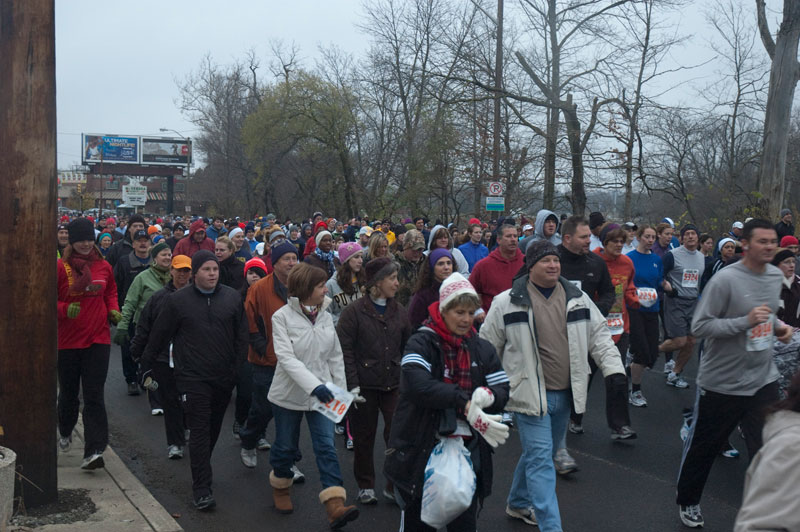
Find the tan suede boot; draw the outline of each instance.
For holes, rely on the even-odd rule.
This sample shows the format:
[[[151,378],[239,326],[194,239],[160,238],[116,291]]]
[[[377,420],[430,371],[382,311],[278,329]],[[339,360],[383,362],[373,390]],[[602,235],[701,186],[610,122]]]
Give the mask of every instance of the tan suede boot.
[[[325,505],[328,517],[329,524],[332,530],[338,530],[349,522],[356,520],[359,515],[359,510],[354,506],[345,506],[346,493],[344,487],[335,486],[324,489],[319,495],[320,502]]]
[[[293,512],[293,507],[291,499],[291,487],[293,482],[293,478],[282,478],[274,476],[274,471],[271,471],[269,476],[270,484],[273,489],[273,497],[275,508],[279,513],[288,514]]]

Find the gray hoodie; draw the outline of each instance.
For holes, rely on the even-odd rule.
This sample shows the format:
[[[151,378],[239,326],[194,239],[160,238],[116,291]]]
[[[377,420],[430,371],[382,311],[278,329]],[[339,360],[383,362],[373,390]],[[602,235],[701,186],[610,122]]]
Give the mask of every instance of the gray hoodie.
[[[542,209],[537,214],[534,226],[534,234],[522,240],[519,245],[521,251],[525,253],[527,246],[532,242],[540,240],[547,240],[556,246],[560,244],[562,240],[558,233],[558,216],[552,211],[546,209]],[[554,217],[556,222],[556,233],[546,239],[544,235],[543,227],[545,222],[550,216]]]

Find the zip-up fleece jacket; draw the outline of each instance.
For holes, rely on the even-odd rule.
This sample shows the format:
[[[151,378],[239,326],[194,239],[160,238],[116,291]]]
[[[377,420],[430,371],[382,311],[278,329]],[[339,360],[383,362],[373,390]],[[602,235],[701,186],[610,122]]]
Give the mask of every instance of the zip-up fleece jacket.
[[[495,298],[480,331],[480,336],[493,344],[503,362],[503,366],[510,380],[511,394],[506,410],[533,416],[541,416],[547,413],[546,384],[538,350],[536,320],[527,289],[528,276],[521,276],[514,281],[511,289],[502,293]],[[558,280],[564,289],[566,298],[566,331],[569,348],[570,379],[575,413],[583,413],[585,409],[590,369],[586,355],[587,351],[602,372],[604,377],[614,374],[626,374],[619,354],[608,330],[606,320],[588,296],[563,277]]]
[[[164,287],[171,279],[169,271],[163,272],[159,272],[151,266],[135,277],[127,292],[122,310],[122,319],[118,325],[121,330],[127,330],[131,323],[135,324],[139,321],[141,312],[147,302],[153,294]]]
[[[574,254],[562,244],[556,247],[560,253],[561,275],[570,281],[579,281],[582,292],[586,292],[601,312],[606,317],[615,301],[615,292],[608,269],[604,262],[597,254],[590,252],[586,254]]]
[[[488,312],[494,297],[511,287],[513,279],[522,267],[524,263],[524,256],[518,248],[513,259],[509,260],[503,257],[498,247],[490,253],[490,255],[475,265],[469,280],[481,298],[483,311]]]
[[[289,297],[287,304],[272,315],[273,343],[278,362],[272,384],[268,396],[270,402],[286,409],[297,411],[310,411],[317,399],[310,394],[316,387],[329,381],[344,389],[346,385],[343,356],[338,337],[334,328],[331,315],[325,310],[332,300],[326,297],[314,323],[302,312],[299,300],[295,297]]]
[[[143,308],[136,323],[135,333],[130,343],[130,351],[134,360],[142,358],[150,333],[167,296],[175,292],[177,289],[171,279],[164,287],[157,291],[148,299]],[[142,365],[149,367],[155,362],[169,363],[169,349],[167,348],[158,353],[150,353],[151,359],[142,359]]]
[[[400,394],[392,422],[384,468],[385,477],[392,482],[405,501],[410,502],[421,498],[426,464],[433,448],[438,441],[437,435],[444,420],[452,419],[454,425],[458,412],[463,410],[470,396],[456,384],[444,382],[444,359],[439,335],[427,327],[421,327],[407,342],[401,364]],[[503,412],[509,397],[509,380],[491,343],[474,334],[464,339],[471,358],[470,375],[473,389],[483,386],[490,388],[495,398],[493,405],[484,409],[488,415]],[[471,455],[478,482],[476,493],[480,501],[491,493],[493,472],[492,463],[492,447],[471,428],[472,437],[464,443]]]
[[[108,314],[111,310],[119,310],[116,286],[111,267],[106,261],[101,258],[90,263],[90,270],[92,274],[92,281],[85,291],[73,292],[71,288],[78,274],[62,259],[57,259],[57,275],[58,297],[57,303],[58,321],[58,349],[83,349],[95,344],[103,344],[110,345]],[[71,319],[66,316],[69,303],[80,302],[80,312],[77,318]]]
[[[202,249],[206,249],[214,253],[215,242],[207,236],[199,243],[195,242],[193,236],[199,230],[205,230],[205,225],[202,219],[199,219],[191,224],[188,235],[179,240],[173,251],[173,255],[185,255],[191,258],[193,254]]]
[[[247,348],[247,325],[239,292],[229,287],[218,284],[212,294],[204,294],[193,284],[178,290],[167,297],[150,333],[143,357],[151,361],[168,347],[171,341],[173,345],[174,374],[177,381],[220,381],[232,387],[240,364],[244,359]]]
[[[277,310],[284,306],[286,302],[276,290],[274,272],[258,281],[249,288],[245,302],[245,310],[250,338],[250,343],[248,348],[247,359],[250,363],[262,366],[270,366],[274,367],[277,363],[273,342],[272,323],[272,317]]]

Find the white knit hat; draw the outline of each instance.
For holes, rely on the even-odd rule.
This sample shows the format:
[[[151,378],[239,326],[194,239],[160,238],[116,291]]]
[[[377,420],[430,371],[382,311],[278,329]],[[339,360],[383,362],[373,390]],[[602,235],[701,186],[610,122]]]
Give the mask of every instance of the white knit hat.
[[[454,272],[442,282],[439,292],[439,308],[443,309],[447,307],[448,303],[463,294],[472,294],[479,300],[478,295],[471,283],[458,272]]]

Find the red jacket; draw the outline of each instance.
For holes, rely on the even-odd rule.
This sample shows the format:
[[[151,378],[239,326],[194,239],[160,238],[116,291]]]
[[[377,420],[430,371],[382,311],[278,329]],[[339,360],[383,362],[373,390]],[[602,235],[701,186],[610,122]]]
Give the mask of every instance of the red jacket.
[[[199,219],[190,225],[189,235],[179,240],[173,251],[173,255],[185,255],[191,258],[193,254],[202,249],[210,250],[213,254],[215,248],[215,244],[213,240],[206,236],[204,240],[198,243],[194,241],[193,237],[194,233],[201,229],[205,231],[205,225],[202,219]]]
[[[57,268],[58,298],[57,302],[58,322],[58,349],[83,349],[95,344],[103,344],[110,345],[108,314],[111,310],[119,310],[117,299],[117,291],[111,265],[102,259],[90,262],[90,270],[92,274],[92,281],[86,291],[78,293],[70,290],[77,273],[62,259],[58,259]],[[67,307],[74,302],[80,302],[80,312],[76,319],[67,318]]]
[[[522,267],[524,263],[524,254],[517,248],[515,257],[511,260],[504,258],[497,247],[485,258],[476,263],[469,277],[470,282],[481,297],[483,311],[488,312],[494,297],[502,292],[511,288],[513,279]]]
[[[613,259],[604,253],[603,249],[599,247],[593,251],[600,256],[605,262],[610,274],[615,291],[615,300],[609,313],[609,319],[612,319],[612,314],[617,314],[621,313],[624,325],[624,332],[629,334],[630,328],[629,326],[630,322],[627,308],[639,309],[639,302],[637,294],[637,289],[633,282],[635,274],[635,269],[632,260],[623,254],[615,259]],[[615,343],[619,340],[621,334],[611,335]]]

